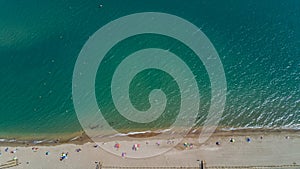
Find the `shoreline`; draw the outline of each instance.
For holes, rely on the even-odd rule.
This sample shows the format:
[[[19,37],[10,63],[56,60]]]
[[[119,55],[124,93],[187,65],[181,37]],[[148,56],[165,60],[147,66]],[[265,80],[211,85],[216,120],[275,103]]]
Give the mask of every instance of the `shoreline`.
[[[52,134],[40,135],[36,138],[28,137],[24,136],[18,137],[0,137],[0,146],[22,146],[26,147],[31,146],[53,146],[57,145],[66,144],[82,145],[86,143],[93,142],[93,140],[86,135],[84,131],[73,132],[75,133],[61,134]],[[269,128],[227,128],[221,127],[216,129],[212,136],[226,136],[233,135],[237,136],[258,135],[267,135],[277,133],[284,133],[288,134],[299,133],[300,136],[300,129],[291,129]],[[117,139],[122,140],[128,136],[132,138],[144,138],[149,137],[151,140],[151,136],[156,134],[149,132],[136,132],[136,133],[128,131],[128,132],[121,135],[107,135],[103,137],[103,140],[112,139],[110,140]],[[200,127],[196,128],[192,128],[189,133],[184,138],[198,138],[202,129],[203,128]]]

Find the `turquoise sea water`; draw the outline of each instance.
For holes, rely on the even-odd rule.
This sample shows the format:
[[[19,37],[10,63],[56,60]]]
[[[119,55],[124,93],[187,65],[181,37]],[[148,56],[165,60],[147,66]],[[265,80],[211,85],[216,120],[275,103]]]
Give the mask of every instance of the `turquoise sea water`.
[[[66,0],[38,1],[34,0],[22,1],[0,0],[0,94],[0,135],[29,135],[34,136],[44,133],[54,134],[75,132],[81,130],[73,105],[72,96],[72,76],[75,63],[81,49],[90,36],[102,26],[110,21],[129,14],[140,12],[164,12],[179,16],[191,22],[200,28],[208,37],[215,47],[223,64],[226,76],[228,90],[225,110],[220,125],[227,127],[267,127],[300,129],[300,1],[294,0],[283,1],[277,0],[271,1],[201,1],[197,0],[187,1],[172,0],[162,1],[121,1],[70,1]],[[196,73],[203,101],[197,125],[203,124],[209,103],[210,95],[209,79],[202,64],[186,55],[185,59]],[[150,36],[138,41],[145,45],[155,42],[164,42],[166,46],[171,45],[174,51],[180,52],[184,46],[162,37]],[[168,84],[155,85],[151,86],[153,79],[140,76],[134,79],[146,87],[152,88],[163,87],[167,88]],[[133,89],[132,102],[141,109],[147,109],[147,104],[139,107],[139,101],[146,101],[144,96],[136,97]],[[134,39],[126,45],[121,45],[121,49],[114,52],[127,52],[133,50],[132,45],[138,39]],[[101,103],[102,85],[97,78],[96,86],[97,98]],[[150,73],[156,80],[161,72],[151,71],[144,74]],[[155,127],[166,126],[173,121],[161,121],[161,125]],[[122,124],[118,127],[138,127],[131,124],[127,126]],[[175,94],[171,91],[176,102],[176,89]],[[139,127],[145,128],[154,126],[153,125]],[[103,4],[103,8],[99,8],[99,4]],[[167,79],[169,75],[161,75]],[[176,104],[171,108],[176,109]],[[170,85],[176,88],[176,84]],[[161,83],[158,78],[157,83]]]

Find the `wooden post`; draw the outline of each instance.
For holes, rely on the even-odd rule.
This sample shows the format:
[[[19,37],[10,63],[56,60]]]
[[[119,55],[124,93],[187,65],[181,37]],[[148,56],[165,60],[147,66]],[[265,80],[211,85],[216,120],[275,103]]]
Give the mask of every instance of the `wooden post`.
[[[200,169],[205,169],[206,167],[206,162],[203,160],[201,160],[200,165]]]

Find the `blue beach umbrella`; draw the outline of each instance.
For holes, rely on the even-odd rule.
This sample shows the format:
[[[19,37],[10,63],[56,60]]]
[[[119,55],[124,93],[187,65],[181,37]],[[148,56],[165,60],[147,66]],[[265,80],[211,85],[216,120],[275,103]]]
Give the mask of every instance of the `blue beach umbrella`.
[[[252,141],[251,140],[248,136],[248,138],[246,138],[246,140],[248,143]]]

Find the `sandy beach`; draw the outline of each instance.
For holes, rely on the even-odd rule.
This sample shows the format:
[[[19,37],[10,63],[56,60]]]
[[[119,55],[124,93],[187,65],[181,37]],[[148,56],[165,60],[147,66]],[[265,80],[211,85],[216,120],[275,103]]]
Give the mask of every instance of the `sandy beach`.
[[[48,169],[57,168],[55,169],[78,168],[95,169],[97,164],[95,162],[103,162],[103,166],[174,166],[178,167],[183,166],[198,166],[197,160],[205,160],[208,166],[262,166],[285,165],[300,165],[300,136],[299,131],[254,131],[238,130],[240,131],[227,131],[217,132],[204,144],[200,145],[197,143],[198,138],[192,134],[188,135],[182,142],[176,144],[176,140],[149,140],[149,142],[135,142],[128,140],[119,140],[115,138],[108,142],[103,142],[101,146],[97,146],[92,142],[86,142],[81,144],[77,143],[65,143],[57,145],[16,145],[10,146],[4,145],[0,146],[0,163],[2,164],[16,157],[18,159],[19,165],[13,168],[20,169]],[[141,157],[145,154],[149,154],[161,151],[162,149],[166,149],[170,145],[177,145],[168,152],[149,158],[130,158],[127,156],[132,156]],[[134,151],[131,147],[135,144],[139,144],[138,150]],[[60,160],[62,153],[67,154],[67,158]],[[116,143],[120,143],[120,148],[115,148]],[[125,157],[121,157],[122,153],[126,153]],[[215,144],[219,141],[219,145]],[[185,142],[189,145],[184,145]]]

